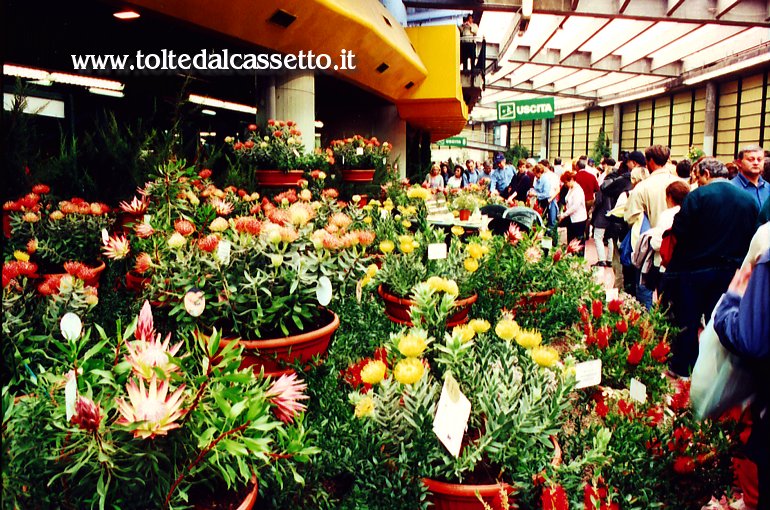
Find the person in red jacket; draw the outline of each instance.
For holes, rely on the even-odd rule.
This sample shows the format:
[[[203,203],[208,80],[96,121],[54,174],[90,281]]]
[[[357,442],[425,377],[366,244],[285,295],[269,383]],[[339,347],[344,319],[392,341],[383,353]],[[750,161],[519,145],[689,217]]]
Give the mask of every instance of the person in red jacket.
[[[600,189],[599,184],[597,179],[590,171],[586,169],[586,161],[583,159],[579,159],[577,163],[578,170],[574,178],[576,183],[582,188],[585,199],[586,215],[588,219],[585,229],[585,237],[588,238],[591,223],[590,219],[595,200],[595,195]]]

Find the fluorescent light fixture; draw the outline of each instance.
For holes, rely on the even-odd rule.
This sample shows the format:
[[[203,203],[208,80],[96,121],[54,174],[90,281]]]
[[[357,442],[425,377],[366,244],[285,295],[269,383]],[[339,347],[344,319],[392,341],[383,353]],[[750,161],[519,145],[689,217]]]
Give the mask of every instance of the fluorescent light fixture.
[[[532,16],[533,12],[533,0],[522,0],[522,9],[521,13],[523,18],[529,18]]]
[[[190,94],[188,101],[197,104],[214,108],[221,108],[255,115],[257,112],[257,108],[251,106],[229,102],[217,99],[194,94]]]
[[[63,101],[32,96],[24,96],[25,104],[24,113],[44,116],[62,119],[65,118],[65,105]],[[3,95],[4,111],[11,111],[15,102],[15,94],[5,93]]]
[[[19,66],[11,64],[3,64],[3,74],[5,75],[34,80],[47,80],[49,75],[47,71],[43,70]]]
[[[121,20],[130,20],[139,18],[140,14],[134,11],[129,10],[122,11],[113,13],[114,17]]]
[[[208,109],[202,109],[201,112],[202,114],[209,115],[213,116],[216,115],[216,111]]]
[[[553,114],[557,116],[562,115],[579,112],[584,110],[587,109],[587,105],[583,105],[585,106],[579,106],[575,107],[567,108],[563,110],[556,110]]]
[[[314,127],[318,129],[322,129],[324,126],[324,125],[322,121],[316,120],[314,123]]]
[[[123,92],[95,87],[89,87],[88,91],[95,94],[121,98],[124,97]]]
[[[41,86],[50,86],[54,83],[51,81],[46,79],[42,79],[40,80],[33,80],[28,83]]]
[[[622,96],[607,100],[598,102],[598,106],[601,107],[622,103],[653,96],[661,94],[666,92],[666,87],[658,87],[656,88],[650,89],[639,93]]]
[[[207,132],[203,131],[199,133],[200,137],[214,137],[218,134],[215,132]]]
[[[52,82],[74,85],[119,91],[124,90],[124,84],[117,81],[59,72],[49,72],[45,70],[25,67],[11,64],[4,64],[3,69],[3,74],[32,80]]]
[[[733,72],[741,70],[770,60],[770,52],[769,52],[745,60],[700,74],[684,80],[683,83],[686,85],[690,85],[698,83],[727,74]]]

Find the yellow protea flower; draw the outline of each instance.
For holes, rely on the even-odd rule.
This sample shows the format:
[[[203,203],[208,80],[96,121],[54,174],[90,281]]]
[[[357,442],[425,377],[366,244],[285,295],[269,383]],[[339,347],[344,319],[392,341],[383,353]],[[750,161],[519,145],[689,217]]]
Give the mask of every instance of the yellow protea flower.
[[[466,325],[455,326],[452,331],[452,335],[460,339],[461,343],[466,343],[473,339],[476,333],[474,329],[470,325],[466,324]]]
[[[520,329],[517,323],[513,319],[505,318],[498,322],[495,328],[495,333],[502,339],[510,341],[519,333]]]
[[[489,322],[485,320],[479,319],[472,319],[468,325],[477,333],[484,333],[489,330],[491,326]]]
[[[467,246],[468,255],[475,259],[480,259],[484,254],[483,248],[480,244],[476,243],[472,243]]]
[[[174,232],[169,238],[167,242],[168,246],[174,249],[180,248],[186,244],[186,238],[177,232]]]
[[[445,285],[445,281],[443,278],[436,276],[430,276],[426,282],[429,287],[435,292],[440,292],[444,290]]]
[[[542,337],[540,333],[536,331],[526,330],[520,330],[515,339],[518,344],[527,349],[531,349],[538,346],[542,343]]]
[[[56,221],[60,220],[64,218],[64,216],[63,212],[59,210],[55,210],[49,215],[50,219]]]
[[[394,250],[395,246],[395,244],[390,240],[385,240],[380,242],[379,247],[380,251],[385,254],[389,254],[390,253]]]
[[[373,220],[372,219],[372,218],[368,216],[366,217],[365,217],[363,221],[367,224],[371,224]]]
[[[426,340],[419,336],[411,334],[408,334],[401,338],[398,343],[398,350],[403,356],[413,358],[421,355],[427,347]]]
[[[370,282],[371,284],[372,279],[369,275],[365,275],[362,279],[361,281],[361,285],[362,287],[366,287]]]
[[[229,228],[229,223],[224,217],[218,217],[212,221],[209,226],[209,229],[214,232],[223,232]]]
[[[376,264],[371,264],[367,267],[366,271],[366,275],[370,277],[374,277],[377,273],[379,269],[378,268]]]
[[[456,225],[451,228],[451,231],[454,235],[459,236],[463,234],[465,232],[464,231],[463,227]]]
[[[530,350],[530,354],[533,360],[539,365],[543,367],[551,367],[559,361],[559,356],[558,352],[555,348],[547,346],[539,346]]]
[[[413,384],[421,379],[425,371],[425,368],[422,362],[419,358],[405,358],[397,363],[393,370],[394,377],[399,383],[407,385]]]
[[[482,230],[479,234],[480,239],[486,241],[491,240],[493,235],[491,231],[489,230]]]
[[[464,267],[469,273],[473,273],[478,270],[479,266],[479,265],[478,261],[474,258],[470,257],[464,260]]]
[[[364,383],[373,385],[381,382],[384,378],[387,367],[383,361],[377,360],[372,360],[363,367],[360,374],[361,375],[361,379]]]
[[[375,406],[374,401],[371,396],[367,395],[360,400],[356,404],[354,413],[356,418],[361,418],[370,416],[374,414],[374,408]]]
[[[28,262],[30,258],[29,256],[30,255],[25,252],[19,250],[15,250],[13,254],[15,259],[18,261],[27,262]]]
[[[484,245],[480,248],[482,249],[482,253],[483,255],[487,255],[489,252],[490,251],[489,246]]]
[[[415,248],[415,243],[413,242],[401,242],[399,246],[400,251],[405,254],[409,254],[413,252]]]
[[[457,283],[453,280],[445,280],[444,283],[444,292],[451,295],[456,296],[459,294],[459,289]]]

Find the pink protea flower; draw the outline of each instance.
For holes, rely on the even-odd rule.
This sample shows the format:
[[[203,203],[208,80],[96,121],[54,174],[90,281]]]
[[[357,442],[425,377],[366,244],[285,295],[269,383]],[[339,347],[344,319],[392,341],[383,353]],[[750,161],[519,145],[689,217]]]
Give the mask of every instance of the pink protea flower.
[[[567,252],[570,254],[578,253],[582,250],[583,246],[579,240],[578,239],[574,239],[568,244],[567,248]]]
[[[79,396],[75,404],[75,412],[70,421],[81,429],[91,432],[97,432],[102,418],[100,406],[87,397]]]
[[[170,332],[162,343],[160,333],[154,339],[146,340],[137,340],[125,343],[129,354],[125,358],[131,365],[133,372],[145,380],[149,380],[157,375],[156,369],[160,369],[164,373],[166,378],[173,372],[177,371],[179,367],[170,361],[171,357],[175,356],[181,347],[182,342],[169,347],[171,336]]]
[[[510,244],[515,246],[523,237],[523,235],[518,225],[514,223],[511,223],[508,230],[506,234],[506,239]]]
[[[135,232],[138,237],[143,239],[151,237],[155,232],[154,228],[148,223],[143,222],[139,223],[136,223],[134,227]]]
[[[227,216],[233,212],[234,208],[233,204],[227,201],[215,197],[210,200],[211,204],[214,208],[218,216]]]
[[[102,248],[104,255],[109,258],[115,260],[120,260],[125,258],[130,253],[130,244],[126,237],[114,235],[114,236],[109,237]]]
[[[145,300],[139,315],[137,326],[135,330],[135,338],[138,340],[147,341],[151,341],[155,336],[154,324],[151,306],[149,301]]]
[[[329,233],[325,233],[322,239],[322,244],[324,248],[331,251],[335,251],[343,248],[344,244],[341,239],[334,235]]]
[[[134,270],[138,273],[143,274],[151,268],[152,264],[152,258],[148,253],[144,252],[138,255],[135,263]]]
[[[322,191],[322,197],[331,199],[335,199],[339,197],[339,193],[336,189],[332,188],[327,188]]]
[[[174,230],[180,234],[184,236],[188,236],[195,232],[195,227],[193,223],[188,220],[184,219],[180,219],[175,221],[174,226]]]
[[[283,375],[274,382],[266,393],[266,397],[270,399],[272,404],[275,406],[274,411],[278,419],[285,423],[292,423],[296,415],[306,409],[306,405],[299,401],[310,398],[302,392],[308,387],[299,379],[295,373]]]
[[[375,233],[370,231],[362,230],[356,230],[355,233],[358,239],[358,243],[364,246],[369,246],[374,242],[375,238]]]
[[[148,203],[145,197],[140,198],[134,196],[131,202],[121,201],[119,204],[119,208],[123,211],[130,214],[134,215],[138,215],[143,214],[147,211]]]
[[[267,218],[273,223],[280,225],[285,225],[290,223],[291,219],[289,213],[286,209],[274,208],[265,211]]]
[[[526,261],[530,263],[536,263],[540,261],[542,256],[541,250],[536,246],[532,246],[525,251],[523,256]]]
[[[140,437],[144,439],[167,435],[168,431],[181,427],[176,421],[186,413],[181,408],[184,398],[184,385],[180,386],[169,397],[169,381],[158,382],[154,375],[146,388],[143,380],[132,379],[126,386],[129,400],[128,402],[121,398],[117,400],[118,407],[121,417],[117,420],[118,424],[127,426],[132,432],[135,438]]]
[[[334,225],[343,230],[347,228],[352,222],[350,217],[344,213],[339,212],[332,215],[329,221],[330,225]]]

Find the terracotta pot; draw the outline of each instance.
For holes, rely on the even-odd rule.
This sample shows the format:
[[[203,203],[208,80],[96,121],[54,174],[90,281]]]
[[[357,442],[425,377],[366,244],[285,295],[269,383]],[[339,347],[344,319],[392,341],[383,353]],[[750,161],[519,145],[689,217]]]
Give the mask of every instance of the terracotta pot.
[[[378,288],[378,293],[385,302],[385,311],[391,321],[402,325],[413,326],[409,313],[411,306],[415,303],[412,300],[398,297],[388,292],[380,285]],[[469,314],[472,304],[476,302],[478,295],[474,294],[468,298],[455,301],[456,312],[448,317],[447,322],[447,328],[451,328],[458,325],[467,323],[469,320]]]
[[[286,337],[271,339],[249,340],[239,340],[222,338],[221,342],[223,346],[235,341],[244,347],[242,358],[241,368],[252,367],[257,374],[263,367],[266,376],[278,376],[293,372],[291,368],[286,369],[283,365],[293,363],[298,359],[304,364],[310,363],[313,357],[326,354],[333,334],[339,327],[339,318],[337,314],[327,309],[322,309],[321,320],[326,324],[318,329]]]
[[[255,475],[250,482],[255,486],[249,492],[243,500],[236,508],[236,510],[252,510],[258,498],[258,483]],[[206,503],[194,503],[192,507],[196,510],[207,510],[215,503],[215,499]],[[220,509],[220,506],[216,507]]]
[[[343,169],[342,172],[342,179],[344,182],[363,183],[367,183],[372,182],[375,173],[375,169],[357,169],[353,170],[349,169]]]
[[[427,478],[422,478],[423,483],[428,489],[430,493],[428,499],[432,504],[433,510],[483,510],[484,506],[476,496],[477,492],[485,502],[495,510],[503,509],[500,495],[501,487],[509,496],[513,491],[513,487],[505,483],[484,485],[454,484],[437,481]]]
[[[125,285],[128,290],[138,293],[142,292],[145,287],[151,282],[151,278],[143,276],[140,274],[132,270],[127,272],[125,278]]]
[[[287,171],[279,170],[257,170],[256,173],[257,180],[260,186],[267,187],[290,187],[297,186],[300,179],[303,179],[304,172],[300,170],[291,170]]]
[[[459,210],[459,220],[462,221],[468,221],[470,217],[471,211],[466,209],[463,209]]]
[[[525,294],[517,301],[516,306],[518,308],[525,308],[533,310],[540,308],[549,301],[556,291],[556,289],[549,289],[549,290],[538,292],[530,292]]]

